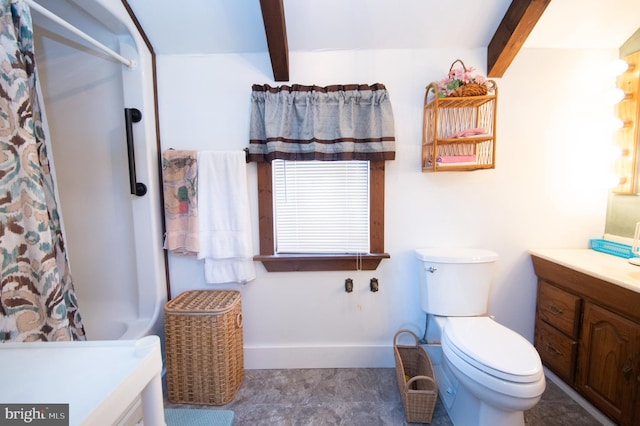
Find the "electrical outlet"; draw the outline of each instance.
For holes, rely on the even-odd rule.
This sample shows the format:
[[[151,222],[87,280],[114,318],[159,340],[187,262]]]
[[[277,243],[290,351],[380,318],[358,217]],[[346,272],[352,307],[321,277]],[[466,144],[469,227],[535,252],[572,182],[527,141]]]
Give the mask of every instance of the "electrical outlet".
[[[350,293],[353,291],[353,281],[351,278],[347,278],[345,281],[345,292]]]
[[[377,278],[371,278],[370,283],[370,288],[371,292],[377,292],[379,289],[379,283]]]

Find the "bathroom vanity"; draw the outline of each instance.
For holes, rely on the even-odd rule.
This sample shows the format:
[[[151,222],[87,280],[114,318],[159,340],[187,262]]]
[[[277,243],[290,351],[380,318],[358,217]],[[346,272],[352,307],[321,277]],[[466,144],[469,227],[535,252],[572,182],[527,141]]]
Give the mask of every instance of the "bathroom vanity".
[[[626,259],[588,249],[540,249],[530,251],[538,283],[534,344],[539,353],[544,365],[610,418],[622,425],[640,425],[640,267],[629,264]]]

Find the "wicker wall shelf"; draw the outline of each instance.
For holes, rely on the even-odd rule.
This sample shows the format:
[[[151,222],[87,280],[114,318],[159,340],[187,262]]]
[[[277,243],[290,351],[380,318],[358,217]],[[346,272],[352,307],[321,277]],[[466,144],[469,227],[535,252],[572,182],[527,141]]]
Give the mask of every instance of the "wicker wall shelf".
[[[466,171],[495,168],[495,160],[497,89],[495,82],[489,81],[489,94],[482,96],[456,97],[437,98],[434,94],[439,92],[438,83],[432,83],[427,86],[424,101],[424,115],[422,147],[422,172],[451,171]]]

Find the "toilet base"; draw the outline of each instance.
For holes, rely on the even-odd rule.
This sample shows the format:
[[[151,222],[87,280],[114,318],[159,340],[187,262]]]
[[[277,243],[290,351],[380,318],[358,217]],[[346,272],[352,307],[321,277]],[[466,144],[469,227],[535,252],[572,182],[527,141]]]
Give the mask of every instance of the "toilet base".
[[[423,346],[431,356],[438,385],[440,399],[448,415],[455,426],[524,426],[524,410],[507,410],[497,407],[479,399],[465,386],[459,380],[451,370],[449,363],[442,354],[442,347],[438,344],[428,344]],[[537,403],[537,399],[527,401],[532,406]]]
[[[455,400],[451,407],[445,407],[450,418],[454,425],[459,426],[475,425],[480,426],[524,426],[524,416],[523,411],[502,411],[476,398],[463,387],[459,387],[457,393]]]

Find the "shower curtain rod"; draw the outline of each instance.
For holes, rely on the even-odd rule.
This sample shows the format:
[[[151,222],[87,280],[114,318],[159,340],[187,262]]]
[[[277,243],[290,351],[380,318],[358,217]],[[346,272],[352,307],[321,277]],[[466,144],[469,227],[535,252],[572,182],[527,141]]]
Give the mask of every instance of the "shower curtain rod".
[[[132,68],[135,66],[135,62],[122,56],[72,25],[59,17],[52,12],[38,4],[32,0],[22,0],[29,5],[31,9],[36,11],[82,38],[112,57],[127,67]]]

